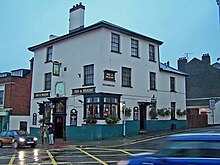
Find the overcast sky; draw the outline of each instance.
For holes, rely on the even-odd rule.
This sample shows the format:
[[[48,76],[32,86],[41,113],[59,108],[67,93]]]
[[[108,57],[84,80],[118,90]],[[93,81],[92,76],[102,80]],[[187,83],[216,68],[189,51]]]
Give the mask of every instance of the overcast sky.
[[[29,60],[33,57],[33,53],[28,51],[28,47],[30,47],[48,40],[48,37],[51,33],[60,36],[68,33],[69,10],[72,6],[81,2],[85,5],[85,27],[103,20],[108,21],[115,24],[133,31],[159,40],[164,42],[160,49],[160,54],[161,62],[170,61],[171,66],[176,67],[178,58],[187,55],[184,53],[189,53],[189,60],[195,57],[201,59],[202,54],[206,53],[210,53],[212,63],[215,63],[220,54],[220,30],[218,14],[218,7],[215,0],[80,0],[5,0],[0,0],[0,72],[10,71],[16,69],[25,68],[29,68]]]

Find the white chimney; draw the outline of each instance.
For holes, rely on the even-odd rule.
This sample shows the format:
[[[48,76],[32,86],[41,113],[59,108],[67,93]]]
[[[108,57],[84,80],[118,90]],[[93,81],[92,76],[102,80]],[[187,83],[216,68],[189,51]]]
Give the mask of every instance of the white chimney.
[[[84,28],[84,16],[85,6],[80,2],[79,4],[73,5],[73,6],[69,11],[69,32],[70,32],[80,29]]]

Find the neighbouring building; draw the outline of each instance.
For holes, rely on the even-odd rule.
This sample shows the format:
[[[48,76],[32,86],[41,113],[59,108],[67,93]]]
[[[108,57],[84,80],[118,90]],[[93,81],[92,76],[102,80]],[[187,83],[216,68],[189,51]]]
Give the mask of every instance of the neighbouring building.
[[[56,36],[50,36],[50,40],[29,48],[30,51],[34,52],[34,60],[31,103],[31,124],[30,131],[34,134],[38,134],[40,127],[36,121],[43,119],[54,124],[56,138],[80,140],[102,139],[131,134],[139,133],[139,131],[152,131],[175,128],[186,128],[186,117],[184,114],[186,108],[185,83],[185,77],[187,74],[169,66],[169,63],[164,64],[160,63],[159,52],[159,47],[162,43],[161,41],[151,38],[105,21],[101,21],[90,26],[84,28],[84,17],[85,7],[80,3],[70,9],[69,33],[60,37]],[[116,124],[109,124],[105,123],[115,119],[120,119]],[[85,120],[89,120],[96,124],[87,124]],[[39,109],[39,105],[43,105],[43,109]],[[37,114],[37,118],[34,118],[34,114]],[[126,116],[122,115],[125,110]]]
[[[32,77],[29,69],[19,69],[17,70],[13,70],[9,72],[0,73],[0,132],[4,130],[13,129],[19,129],[27,131],[29,130],[30,124],[29,119],[30,121],[30,101]]]
[[[215,124],[220,124],[220,101],[219,103],[220,97],[220,63],[217,62],[213,64],[211,64],[210,54],[202,54],[202,60],[194,58],[188,62],[186,58],[179,58],[178,63],[178,69],[185,72],[189,74],[186,79],[186,98],[187,98],[186,102],[188,114],[194,116],[198,116],[189,122],[190,127],[198,127],[210,125]],[[214,105],[213,103],[214,110],[210,109],[210,100],[214,100]],[[208,118],[206,120],[206,114]]]

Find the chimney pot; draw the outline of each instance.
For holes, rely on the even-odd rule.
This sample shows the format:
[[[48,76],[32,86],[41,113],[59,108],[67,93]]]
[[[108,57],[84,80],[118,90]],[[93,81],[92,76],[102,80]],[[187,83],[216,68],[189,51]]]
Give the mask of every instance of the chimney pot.
[[[84,18],[85,6],[80,2],[79,4],[73,5],[73,6],[69,11],[69,32],[71,32],[84,28]]]
[[[203,54],[202,57],[202,61],[205,62],[205,63],[210,65],[210,61],[211,63],[210,58],[210,57],[209,53],[205,53],[207,54]]]

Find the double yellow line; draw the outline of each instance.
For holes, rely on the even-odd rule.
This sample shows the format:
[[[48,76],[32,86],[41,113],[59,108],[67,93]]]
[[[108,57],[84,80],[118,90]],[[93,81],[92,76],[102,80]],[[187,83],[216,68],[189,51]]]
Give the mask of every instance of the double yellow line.
[[[46,150],[47,153],[51,160],[53,165],[57,165],[57,163],[52,155],[49,150]]]
[[[103,161],[95,156],[89,153],[84,150],[83,150],[80,148],[75,148],[78,150],[87,155],[96,160],[100,163],[104,165],[109,165]]]
[[[9,165],[12,165],[15,159],[15,155],[12,155],[11,159],[10,160]]]

